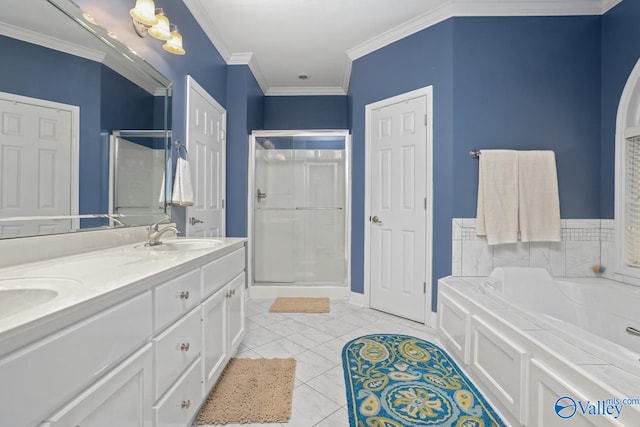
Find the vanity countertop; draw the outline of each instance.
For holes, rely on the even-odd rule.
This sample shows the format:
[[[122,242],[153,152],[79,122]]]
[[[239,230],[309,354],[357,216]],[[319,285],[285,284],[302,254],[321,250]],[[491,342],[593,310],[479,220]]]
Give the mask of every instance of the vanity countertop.
[[[11,291],[12,303],[7,300],[7,307],[3,311],[0,303],[0,357],[10,352],[91,315],[143,292],[162,282],[192,270],[208,262],[242,247],[247,241],[243,238],[188,239],[176,238],[164,240],[168,246],[151,248],[144,246],[144,242],[125,245],[0,269],[0,292]],[[19,304],[29,304],[30,299],[39,300],[14,314],[9,314]],[[216,245],[197,244],[208,240]],[[21,290],[27,290],[22,298]],[[185,243],[185,247],[179,247],[181,243]],[[56,294],[55,298],[46,300]]]

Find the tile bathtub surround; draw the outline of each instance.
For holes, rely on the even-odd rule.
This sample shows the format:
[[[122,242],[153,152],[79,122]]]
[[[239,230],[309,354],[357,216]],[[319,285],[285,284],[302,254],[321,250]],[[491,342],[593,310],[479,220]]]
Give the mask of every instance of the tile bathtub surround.
[[[553,276],[584,277],[594,277],[592,267],[596,265],[613,266],[613,256],[615,252],[614,229],[613,220],[587,219],[569,219],[561,221],[561,242],[529,242],[489,246],[485,238],[475,235],[475,218],[454,218],[452,222],[452,276],[487,276],[495,267],[508,266],[525,266],[546,268]]]
[[[440,345],[436,337],[436,331],[418,323],[370,309],[363,308],[341,301],[331,301],[331,312],[323,314],[287,313],[269,313],[268,309],[273,300],[251,300],[246,303],[247,332],[236,358],[254,358],[293,357],[297,361],[291,420],[285,424],[255,424],[255,426],[299,427],[349,427],[341,354],[343,346],[349,341],[360,336],[375,333],[396,333],[414,336]],[[234,425],[226,427],[250,427],[254,424]]]

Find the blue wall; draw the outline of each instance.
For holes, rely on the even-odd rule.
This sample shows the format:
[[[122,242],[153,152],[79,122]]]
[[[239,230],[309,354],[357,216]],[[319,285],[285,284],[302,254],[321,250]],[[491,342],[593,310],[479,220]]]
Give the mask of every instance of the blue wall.
[[[621,95],[629,75],[640,57],[640,32],[637,27],[640,20],[640,2],[632,0],[627,0],[622,2],[602,17],[602,93],[601,117],[602,122],[601,141],[601,195],[600,202],[602,218],[614,218],[615,150],[615,136],[617,111]]]
[[[499,18],[453,18],[385,47],[354,62],[349,97],[350,119],[354,144],[353,173],[352,291],[363,291],[364,187],[364,112],[366,104],[428,85],[434,85],[434,162],[433,283],[451,272],[451,217],[475,217],[477,194],[477,161],[470,159],[468,152],[473,148],[553,149],[557,153],[562,216],[574,218],[599,218],[599,174],[600,93],[600,17],[566,17],[538,18],[503,17]]]
[[[177,25],[183,37],[183,42],[186,54],[182,56],[170,54],[162,49],[162,42],[151,37],[139,38],[133,30],[129,12],[135,3],[130,0],[113,0],[109,2],[98,0],[75,0],[76,4],[95,18],[103,26],[116,34],[123,43],[138,52],[140,56],[162,73],[173,83],[172,112],[172,134],[174,140],[184,140],[186,125],[186,76],[190,75],[226,109],[227,103],[227,66],[224,60],[203,31],[182,1],[165,0],[156,3],[158,7],[162,7],[172,23]],[[185,227],[185,208],[172,207],[172,218],[182,231]],[[232,179],[234,172],[228,171],[231,175],[228,179]],[[175,148],[172,158],[176,158]]]
[[[247,65],[233,65],[228,67],[228,101],[227,111],[228,115],[227,124],[227,212],[227,236],[240,237],[247,237],[247,208],[248,174],[249,136],[252,130],[262,129],[264,113],[263,106],[263,93]]]
[[[453,217],[476,217],[478,161],[471,159],[468,153],[472,148],[549,149],[556,153],[562,218],[600,218],[600,91],[600,17],[496,17],[492,18],[454,18],[454,119],[453,180]]]
[[[332,129],[348,129],[347,96],[269,96],[264,98],[264,128],[271,130],[291,130],[302,129],[307,130]]]
[[[7,57],[11,57],[11,67],[0,67],[0,91],[73,105],[80,107],[80,203],[79,210],[81,214],[107,213],[108,209],[108,167],[109,151],[108,136],[114,129],[149,128],[153,125],[154,97],[99,63],[6,37],[0,36],[0,51]],[[83,220],[82,227],[105,225],[101,222]],[[42,64],[56,64],[51,67],[43,67]]]
[[[433,85],[433,110],[434,134],[433,138],[434,168],[434,233],[433,276],[434,280],[450,273],[451,257],[452,157],[453,129],[453,22],[448,20],[399,41],[354,61],[349,91],[350,119],[352,126],[353,161],[352,166],[352,291],[362,293],[364,286],[364,220],[369,213],[364,212],[365,164],[365,106],[370,103],[429,85]]]

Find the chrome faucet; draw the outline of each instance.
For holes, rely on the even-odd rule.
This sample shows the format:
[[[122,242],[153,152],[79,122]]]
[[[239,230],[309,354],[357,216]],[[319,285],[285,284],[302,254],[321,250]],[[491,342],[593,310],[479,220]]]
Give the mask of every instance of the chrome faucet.
[[[175,235],[179,234],[179,230],[174,226],[168,226],[160,229],[160,225],[169,221],[169,217],[167,217],[149,226],[148,231],[148,241],[144,246],[154,246],[161,245],[162,241],[159,240],[162,235],[169,231],[173,231]]]

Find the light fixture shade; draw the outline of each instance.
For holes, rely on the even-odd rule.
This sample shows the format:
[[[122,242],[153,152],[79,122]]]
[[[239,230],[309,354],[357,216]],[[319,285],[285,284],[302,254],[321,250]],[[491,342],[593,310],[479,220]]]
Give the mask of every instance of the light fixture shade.
[[[184,55],[185,51],[182,45],[182,35],[178,31],[177,27],[173,26],[171,33],[171,38],[163,45],[163,49],[173,54],[180,55]]]
[[[155,26],[158,20],[155,13],[155,5],[153,0],[137,0],[134,8],[130,10],[130,14],[132,18],[138,22],[143,24],[147,26]]]
[[[157,39],[166,41],[170,39],[171,35],[169,19],[167,17],[164,13],[163,9],[159,8],[160,9],[156,9],[156,13],[157,23],[148,30],[148,33],[153,37]]]

